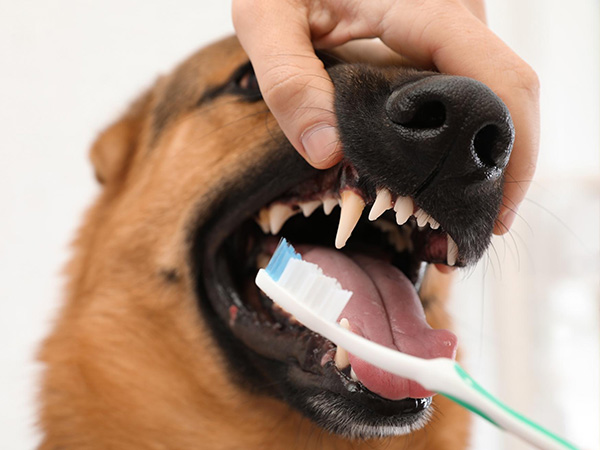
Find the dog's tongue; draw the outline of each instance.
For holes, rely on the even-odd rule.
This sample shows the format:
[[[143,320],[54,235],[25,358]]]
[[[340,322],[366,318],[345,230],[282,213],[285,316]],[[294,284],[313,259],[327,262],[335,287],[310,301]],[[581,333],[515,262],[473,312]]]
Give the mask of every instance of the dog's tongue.
[[[352,331],[370,340],[405,353],[427,359],[438,357],[455,357],[456,349],[456,337],[450,331],[433,329],[427,324],[423,308],[413,285],[401,271],[385,261],[361,254],[349,256],[341,252],[326,247],[299,247],[304,259],[320,266],[326,275],[336,278],[344,288],[353,292],[352,297],[340,316],[348,319]],[[427,397],[434,395],[417,383],[386,372],[348,353],[351,365],[361,383],[370,390],[385,398],[397,400],[408,397],[417,398]]]

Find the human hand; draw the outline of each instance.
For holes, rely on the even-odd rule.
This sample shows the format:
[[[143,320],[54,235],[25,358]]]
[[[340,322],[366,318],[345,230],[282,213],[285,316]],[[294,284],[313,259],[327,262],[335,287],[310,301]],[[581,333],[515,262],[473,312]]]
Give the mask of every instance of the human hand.
[[[335,165],[341,158],[333,105],[333,85],[320,60],[316,57],[314,48],[332,48],[356,39],[380,38],[384,49],[406,57],[419,67],[436,69],[443,73],[470,77],[485,83],[502,99],[510,111],[515,127],[515,141],[507,172],[503,204],[493,232],[500,235],[508,231],[516,216],[516,212],[528,189],[535,170],[539,140],[539,83],[536,73],[485,25],[483,0],[319,0],[233,0],[233,21],[240,41],[252,62],[263,97],[288,139],[301,155],[314,167],[324,169]]]

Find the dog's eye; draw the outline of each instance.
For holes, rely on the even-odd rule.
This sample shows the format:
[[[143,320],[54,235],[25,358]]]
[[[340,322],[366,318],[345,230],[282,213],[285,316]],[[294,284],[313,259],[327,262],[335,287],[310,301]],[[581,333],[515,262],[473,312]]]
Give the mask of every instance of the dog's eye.
[[[259,91],[259,87],[257,79],[255,74],[253,70],[246,73],[239,79],[238,84],[239,87],[244,90],[255,91]]]
[[[239,69],[234,79],[235,90],[237,94],[245,97],[252,102],[262,98],[258,82],[253,68],[251,64],[247,63]]]

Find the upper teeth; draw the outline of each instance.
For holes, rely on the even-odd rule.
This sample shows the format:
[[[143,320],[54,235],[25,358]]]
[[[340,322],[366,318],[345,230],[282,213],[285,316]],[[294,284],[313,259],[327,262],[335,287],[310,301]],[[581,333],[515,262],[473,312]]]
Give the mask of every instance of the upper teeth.
[[[353,230],[361,217],[365,204],[364,200],[352,190],[345,190],[341,195],[341,213],[335,243],[336,248],[340,249],[344,247]]]
[[[417,223],[418,227],[424,227],[428,222],[428,220],[430,216],[421,209],[419,209],[414,213]]]
[[[336,248],[340,249],[344,247],[362,215],[365,205],[364,199],[352,189],[345,189],[337,196],[331,192],[318,199],[299,202],[295,204],[276,202],[260,210],[256,220],[264,233],[278,234],[287,220],[301,211],[305,217],[310,216],[322,203],[324,213],[328,216],[338,204],[341,208],[340,217],[335,242]],[[392,193],[386,188],[377,189],[377,194],[369,214],[369,220],[375,221],[387,210],[394,208],[397,225],[404,225],[413,215],[419,227],[424,227],[428,225],[433,229],[437,229],[441,226],[431,215],[420,208],[415,211],[415,204],[411,197],[397,196],[394,202]],[[458,247],[454,240],[448,235],[447,254],[447,264],[452,266],[456,264],[459,252]],[[411,246],[412,242],[408,239],[395,239],[394,245],[398,251]],[[387,226],[385,231],[389,231]]]
[[[299,206],[302,211],[304,216],[308,217],[321,205],[321,201],[317,200],[313,200],[315,201],[301,202],[300,201]]]
[[[374,221],[383,214],[386,210],[391,209],[393,205],[391,193],[388,189],[378,189],[376,199],[373,205],[369,214],[369,220]]]
[[[271,206],[270,213],[270,217],[269,221],[271,233],[276,234],[280,231],[286,221],[298,212],[288,205],[279,203],[276,203]]]
[[[331,197],[327,197],[323,199],[323,208],[325,215],[329,215],[335,207],[339,204],[339,200],[337,198]]]
[[[398,197],[394,205],[394,210],[396,213],[396,220],[398,225],[403,225],[410,217],[413,214],[414,206],[413,200],[409,197]]]

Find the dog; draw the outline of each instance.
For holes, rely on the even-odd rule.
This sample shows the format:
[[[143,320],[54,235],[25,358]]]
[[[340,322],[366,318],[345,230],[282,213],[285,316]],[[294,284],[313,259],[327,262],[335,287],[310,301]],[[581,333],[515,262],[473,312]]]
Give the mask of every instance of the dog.
[[[251,64],[234,36],[200,50],[138,98],[122,117],[101,134],[91,149],[91,158],[102,192],[86,216],[74,244],[75,254],[68,266],[67,299],[39,355],[45,367],[40,395],[40,427],[43,433],[42,449],[191,449],[362,449],[465,449],[469,436],[469,412],[445,398],[431,394],[413,382],[384,374],[302,326],[260,293],[252,280],[282,235],[336,276],[349,273],[359,305],[347,310],[350,330],[419,357],[456,356],[456,343],[444,308],[451,280],[447,265],[468,266],[485,254],[502,198],[504,174],[514,136],[506,106],[486,87],[475,81],[407,67],[381,67],[342,60],[333,53],[319,55],[334,84],[342,163],[323,172],[312,168],[294,151],[263,102]],[[338,232],[338,220],[357,223]],[[332,250],[336,237],[342,241],[343,251]]]

